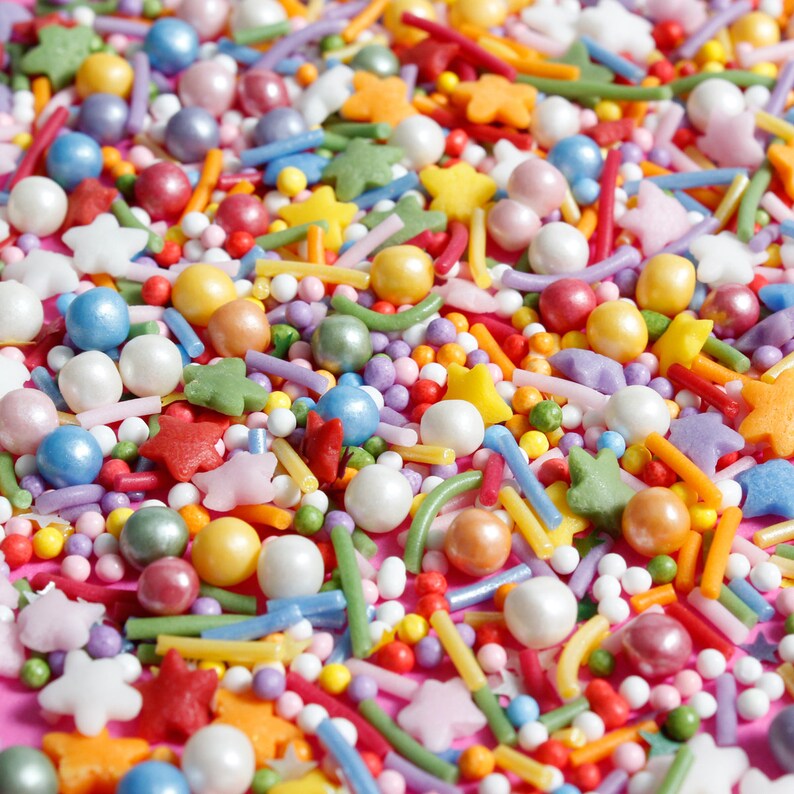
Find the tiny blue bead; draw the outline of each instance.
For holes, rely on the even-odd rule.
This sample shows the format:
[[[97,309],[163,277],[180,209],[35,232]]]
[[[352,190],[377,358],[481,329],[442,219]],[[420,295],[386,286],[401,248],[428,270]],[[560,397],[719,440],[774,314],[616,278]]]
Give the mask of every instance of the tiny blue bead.
[[[514,727],[519,728],[525,724],[536,721],[540,714],[540,710],[537,701],[529,695],[517,695],[508,705],[506,709],[506,713],[509,720]]]
[[[293,403],[293,405],[302,404],[306,406],[309,410],[313,410],[316,406],[316,402],[312,398],[308,397],[298,397]]]
[[[563,785],[553,790],[552,794],[581,794],[581,789],[573,784],[568,783],[564,783]]]
[[[66,312],[66,330],[73,344],[81,350],[108,350],[122,344],[128,336],[130,327],[128,306],[118,292],[105,287],[96,287],[74,298],[70,303]]]
[[[127,772],[120,781],[116,790],[116,794],[190,794],[190,788],[184,774],[173,765],[168,763],[157,761],[146,761],[135,766]]]
[[[593,139],[583,135],[575,135],[561,140],[550,151],[547,160],[562,172],[570,184],[574,184],[580,179],[587,177],[593,179],[599,179],[603,166],[603,159],[600,149]]]
[[[166,75],[173,75],[183,70],[195,61],[198,55],[199,47],[199,41],[197,31],[189,24],[176,18],[166,17],[157,20],[151,27],[144,40],[143,48],[149,58],[152,67]]]
[[[341,385],[332,388],[321,397],[317,404],[316,411],[324,421],[328,421],[334,418],[339,418],[342,422],[344,433],[343,443],[347,446],[358,446],[375,434],[380,419],[377,405],[367,392],[355,387]]]
[[[575,182],[572,188],[573,195],[578,204],[582,206],[587,206],[591,205],[599,198],[600,190],[600,186],[598,182],[588,177],[584,177]]]
[[[357,373],[349,372],[341,375],[338,380],[338,385],[356,387],[363,385],[363,378]]]
[[[626,442],[622,435],[614,431],[604,431],[597,441],[597,448],[599,451],[603,449],[609,449],[613,451],[617,458],[621,458],[626,450]]]
[[[68,308],[77,296],[75,293],[63,293],[56,298],[55,305],[56,309],[61,316],[65,316]]]
[[[47,175],[67,191],[73,190],[83,179],[92,178],[97,178],[101,175],[103,167],[103,160],[100,146],[92,137],[80,132],[71,132],[60,136],[53,142],[47,154],[46,163]]]
[[[36,461],[39,472],[46,481],[57,488],[93,483],[99,473],[103,460],[101,448],[93,436],[82,428],[72,425],[65,425],[55,429],[42,439],[36,454]]]

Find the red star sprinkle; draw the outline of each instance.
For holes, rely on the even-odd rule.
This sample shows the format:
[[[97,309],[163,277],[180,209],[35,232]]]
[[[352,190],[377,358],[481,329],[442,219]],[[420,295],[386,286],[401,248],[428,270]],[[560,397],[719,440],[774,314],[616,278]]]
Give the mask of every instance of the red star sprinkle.
[[[316,412],[310,411],[307,417],[306,433],[303,442],[303,453],[312,472],[322,484],[333,483],[337,478],[340,467],[340,457],[344,433],[342,422],[338,417],[324,422]]]
[[[97,179],[87,178],[80,182],[69,197],[67,213],[60,232],[64,232],[74,226],[81,226],[90,225],[97,216],[103,213],[108,212],[112,203],[118,194],[118,190],[104,187]]]

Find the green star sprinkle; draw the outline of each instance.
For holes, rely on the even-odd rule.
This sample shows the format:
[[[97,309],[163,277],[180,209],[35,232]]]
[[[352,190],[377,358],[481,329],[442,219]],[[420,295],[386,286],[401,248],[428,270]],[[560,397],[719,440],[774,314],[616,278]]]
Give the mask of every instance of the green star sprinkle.
[[[268,391],[258,384],[246,378],[246,366],[243,360],[238,358],[226,358],[217,363],[205,366],[189,365],[182,371],[185,383],[184,393],[189,403],[206,407],[228,416],[240,416],[244,413],[261,410],[267,402],[269,395]]]
[[[39,44],[24,55],[20,63],[22,72],[27,75],[45,74],[50,80],[55,91],[63,89],[73,81],[79,68],[90,52],[94,33],[90,28],[81,26],[70,28],[57,25],[50,25],[39,30]]]
[[[360,138],[355,138],[349,144],[345,152],[336,157],[323,171],[323,181],[334,183],[338,200],[345,202],[350,201],[369,189],[380,187],[390,184],[393,179],[391,165],[396,164],[402,158],[402,150],[398,147],[374,144]]]

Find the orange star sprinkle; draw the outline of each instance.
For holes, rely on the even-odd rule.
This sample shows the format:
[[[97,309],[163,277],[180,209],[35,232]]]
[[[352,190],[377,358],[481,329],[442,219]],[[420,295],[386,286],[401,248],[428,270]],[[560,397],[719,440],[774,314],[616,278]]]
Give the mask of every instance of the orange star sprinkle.
[[[351,120],[378,123],[387,123],[395,126],[409,116],[415,115],[417,111],[408,100],[408,90],[404,80],[393,76],[382,79],[369,72],[357,71],[353,79],[355,92],[344,104],[340,112],[343,117]]]
[[[43,737],[42,748],[58,768],[60,794],[114,794],[119,781],[130,768],[149,757],[151,745],[143,739],[133,738],[113,739],[109,735],[106,729],[94,737],[87,737],[77,733],[49,733]]]
[[[747,382],[742,389],[742,397],[753,409],[739,426],[739,432],[749,443],[768,442],[776,456],[780,458],[788,458],[794,455],[794,401],[794,369],[783,371],[772,384],[756,381]]]
[[[791,145],[773,144],[767,149],[767,157],[775,169],[783,184],[785,191],[790,198],[794,198],[794,149]]]
[[[261,700],[251,693],[238,694],[222,689],[217,692],[216,701],[216,723],[224,723],[236,727],[248,736],[254,748],[257,767],[263,766],[270,760],[281,756],[291,741],[302,738],[303,734],[295,725],[274,715],[272,703]]]
[[[491,74],[486,74],[476,81],[461,82],[456,87],[451,98],[453,104],[466,107],[467,118],[474,124],[489,124],[495,121],[520,129],[528,129],[531,119],[531,112],[534,107],[537,90],[532,86],[512,83],[502,76]]]

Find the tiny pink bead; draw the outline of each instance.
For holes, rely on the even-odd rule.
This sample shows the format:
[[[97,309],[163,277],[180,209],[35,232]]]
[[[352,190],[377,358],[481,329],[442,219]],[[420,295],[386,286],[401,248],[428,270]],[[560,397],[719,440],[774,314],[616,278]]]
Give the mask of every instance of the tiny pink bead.
[[[644,751],[638,743],[634,742],[628,742],[619,746],[612,754],[612,760],[616,768],[621,769],[630,774],[634,774],[643,768],[646,762],[646,756]]]
[[[289,360],[295,363],[302,361],[306,361],[311,358],[311,347],[309,343],[304,341],[299,341],[291,345],[288,355]]]
[[[308,23],[307,20],[299,16],[295,16],[289,20],[292,28],[292,32],[296,32],[306,27]]]
[[[505,668],[507,661],[507,653],[504,647],[495,643],[487,643],[480,648],[477,654],[477,659],[485,673],[496,673]]]
[[[99,559],[95,566],[95,574],[102,582],[109,583],[114,583],[120,581],[124,575],[124,563],[122,558],[116,554],[106,554]]]
[[[0,126],[11,126],[14,122],[13,116],[7,113],[0,113]]]
[[[787,588],[780,591],[776,599],[775,605],[777,609],[782,615],[787,616],[794,613],[794,588]]]
[[[0,355],[17,362],[23,362],[25,357],[21,350],[15,347],[7,347],[0,350]]]
[[[289,382],[282,386],[281,391],[288,395],[293,402],[302,397],[307,397],[309,393],[307,388],[302,385]]]
[[[365,600],[368,605],[374,605],[377,601],[379,597],[378,589],[376,583],[370,580],[364,579],[362,582],[362,588]]]
[[[130,150],[127,159],[135,166],[136,170],[143,170],[155,162],[155,156],[147,147],[140,145],[135,145]]]
[[[639,146],[643,152],[649,151],[653,146],[654,140],[651,131],[641,127],[637,127],[632,134],[632,142]]]
[[[200,238],[202,245],[208,248],[222,246],[226,239],[226,233],[221,227],[215,224],[212,224],[205,229]]]
[[[604,431],[604,428],[600,427],[590,427],[585,431],[584,438],[586,447],[593,450],[597,449],[597,443]]]
[[[679,692],[682,698],[688,698],[700,691],[701,691],[703,684],[701,676],[695,670],[685,669],[676,674],[674,681],[674,686]]]
[[[481,471],[484,470],[488,460],[494,453],[490,450],[482,448],[473,454],[472,461],[472,467],[477,470]]]
[[[172,339],[173,337],[170,330],[164,322],[159,319],[156,323],[158,327],[158,334],[167,338]]]
[[[334,646],[334,636],[327,632],[319,632],[313,635],[308,651],[318,657],[321,661],[325,661],[330,655]]]
[[[33,529],[33,525],[30,520],[20,517],[13,517],[5,523],[5,531],[6,535],[16,534],[25,537],[31,537]]]
[[[90,511],[82,514],[78,519],[75,525],[76,531],[81,534],[85,535],[94,540],[105,531],[105,521],[101,514]]]
[[[15,246],[9,246],[0,253],[0,259],[2,259],[3,263],[9,265],[20,261],[25,258],[25,253],[19,248]]]
[[[129,44],[129,39],[122,34],[113,34],[107,38],[107,44],[108,44],[121,55],[123,55]]]
[[[652,353],[648,352],[644,352],[635,359],[636,362],[642,364],[647,367],[652,377],[659,373],[659,359]]]
[[[72,291],[78,295],[83,294],[96,287],[92,283],[85,281],[81,281],[78,286]]]
[[[381,772],[377,779],[377,784],[381,794],[405,794],[406,788],[406,782],[403,776],[395,770],[386,769]]]
[[[266,428],[267,424],[267,414],[260,412],[252,412],[246,420],[246,426],[250,428]]]
[[[281,718],[289,720],[294,720],[303,708],[304,704],[302,699],[297,693],[290,691],[286,691],[280,696],[276,702],[276,712]]]
[[[87,558],[77,555],[69,555],[62,560],[61,565],[61,574],[68,579],[78,582],[85,582],[91,574],[91,564]]]
[[[580,125],[583,130],[594,126],[598,123],[598,118],[594,110],[588,109],[583,109],[580,114]]]
[[[492,380],[494,384],[501,382],[504,378],[502,371],[499,366],[493,363],[487,363],[486,366],[488,370]]]
[[[294,202],[299,203],[305,201],[310,198],[312,194],[310,190],[306,189],[298,193],[294,198]]]
[[[446,556],[442,551],[431,550],[426,553],[422,561],[422,568],[423,572],[438,572],[445,575],[449,569],[449,564]]]
[[[668,712],[676,708],[681,705],[681,695],[675,687],[667,684],[661,684],[654,687],[651,692],[650,699],[650,703],[653,709]]]
[[[314,276],[307,276],[301,280],[298,290],[298,295],[303,301],[312,302],[319,301],[325,296],[325,288],[323,282],[318,278]]]
[[[235,126],[231,124],[221,124],[219,128],[219,138],[221,145],[227,147],[233,144],[237,140],[240,135],[239,129]]]
[[[618,286],[612,282],[603,282],[596,288],[595,292],[598,303],[601,304],[607,302],[619,300],[620,295]]]
[[[334,290],[334,296],[342,296],[354,301],[357,299],[358,295],[357,291],[351,286],[342,284],[337,286]]]
[[[418,364],[412,359],[408,357],[400,357],[393,362],[395,369],[395,383],[408,387],[414,384],[418,378],[419,372]]]

